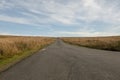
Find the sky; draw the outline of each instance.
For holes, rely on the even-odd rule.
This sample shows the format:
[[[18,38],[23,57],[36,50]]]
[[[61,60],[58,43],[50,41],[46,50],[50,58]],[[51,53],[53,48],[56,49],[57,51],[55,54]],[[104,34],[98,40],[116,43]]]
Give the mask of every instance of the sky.
[[[120,0],[0,0],[0,35],[13,35],[32,36],[48,36],[63,37],[67,36],[76,37],[82,37],[101,36],[113,36],[120,35]]]

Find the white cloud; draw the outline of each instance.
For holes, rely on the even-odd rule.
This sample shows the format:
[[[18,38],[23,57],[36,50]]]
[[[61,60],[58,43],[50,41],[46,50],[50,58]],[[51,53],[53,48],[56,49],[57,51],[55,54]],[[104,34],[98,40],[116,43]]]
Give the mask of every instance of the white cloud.
[[[81,36],[82,37],[92,37],[97,36],[95,37],[100,36],[114,36],[114,35],[118,36],[118,33],[114,33],[102,32],[86,32],[88,31],[84,32],[75,32],[77,31],[73,32],[69,32],[65,31],[67,32],[58,32],[59,35],[68,36],[72,36],[77,37]]]
[[[0,32],[0,35],[10,35],[10,33]]]
[[[17,13],[19,13],[19,15],[23,15],[20,17],[19,17],[16,15],[13,17],[9,15],[10,16],[6,15],[10,13],[2,13],[5,15],[0,14],[0,21],[5,21],[14,23],[25,24],[34,25],[38,25],[38,26],[42,24],[44,25],[57,24],[61,24],[65,26],[71,26],[72,24],[73,28],[77,25],[78,27],[81,26],[82,22],[84,22],[83,28],[87,25],[88,25],[88,29],[83,31],[81,30],[82,31],[64,32],[60,32],[61,34],[78,35],[82,36],[83,35],[91,36],[102,35],[116,35],[117,33],[120,34],[118,29],[120,29],[119,27],[120,25],[120,1],[118,0],[8,0],[1,0],[0,3],[0,11],[5,10],[12,10],[17,9]],[[97,22],[96,23],[99,21],[102,23],[111,24],[111,26],[106,26],[105,28],[101,26],[101,28],[107,29],[103,31],[95,30],[91,25],[91,23]],[[94,31],[89,31],[89,29],[92,30]],[[22,16],[24,15],[24,17]],[[21,11],[22,10],[24,11]]]
[[[24,18],[16,17],[12,17],[5,15],[0,15],[0,21],[4,21],[16,23],[25,24],[30,24],[32,23],[28,20]]]
[[[58,31],[54,33],[59,34],[59,36],[63,36],[64,37],[69,36],[80,37],[78,36],[85,37],[83,36],[88,37],[101,36],[119,36],[120,34],[120,26],[110,26],[105,29],[107,30],[102,31],[98,31],[91,27],[91,29],[89,26],[85,26],[85,27],[72,31],[66,31],[68,30],[64,31]]]
[[[44,0],[21,0],[17,1],[9,0],[12,2],[6,2],[6,0],[2,0],[1,3],[2,8],[3,8],[7,6],[11,7],[12,9],[13,7],[9,6],[11,5],[12,5],[12,4],[18,8],[25,9],[27,11],[41,15],[42,14],[43,16],[43,14],[47,16],[51,19],[51,20],[60,22],[64,24],[69,24],[76,23],[77,19],[78,19],[82,20],[86,22],[90,22],[98,20],[102,20],[103,21],[108,22],[112,23],[110,22],[116,23],[120,22],[120,12],[118,8],[116,8],[120,6],[113,5],[108,1],[107,0],[103,1],[103,0],[101,2],[98,0],[70,0],[65,3],[67,4],[60,3],[60,1],[58,0],[50,0],[52,1],[47,0],[43,1]],[[106,3],[104,2],[107,1],[107,4],[111,4],[112,6],[107,7],[109,6],[103,3]],[[120,3],[120,1],[114,0],[116,1],[112,1],[115,3]],[[7,4],[11,4],[9,5]]]
[[[13,36],[11,35],[18,36],[22,36],[23,34],[16,34],[10,33],[0,32],[0,35],[9,35]],[[31,35],[26,35],[24,34],[24,36],[29,36]]]

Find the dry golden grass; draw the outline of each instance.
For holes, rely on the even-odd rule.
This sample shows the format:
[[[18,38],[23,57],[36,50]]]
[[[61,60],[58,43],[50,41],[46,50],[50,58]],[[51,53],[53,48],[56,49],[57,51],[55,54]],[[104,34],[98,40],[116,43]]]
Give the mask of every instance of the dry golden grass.
[[[43,47],[44,46],[45,46],[53,42],[55,40],[53,38],[39,37],[12,37],[8,36],[6,37],[2,36],[1,38],[0,36],[0,59],[5,58],[11,57],[15,55],[19,55],[26,51],[31,50],[37,50]]]
[[[76,45],[88,47],[100,49],[109,50],[116,51],[120,51],[120,37],[119,36],[117,37],[90,37],[76,38],[71,38],[73,37],[69,38],[61,38],[66,42],[72,44],[76,44]]]

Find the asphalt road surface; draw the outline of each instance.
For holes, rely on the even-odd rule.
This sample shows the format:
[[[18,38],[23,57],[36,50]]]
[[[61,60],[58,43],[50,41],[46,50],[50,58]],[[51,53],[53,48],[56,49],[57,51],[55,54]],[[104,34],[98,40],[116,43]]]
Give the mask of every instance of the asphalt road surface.
[[[1,74],[0,75],[0,80],[120,80],[120,52],[105,51],[101,50],[92,49],[81,47],[71,45],[64,43],[60,40],[57,40],[55,43],[46,48],[30,57],[26,59],[15,65]]]

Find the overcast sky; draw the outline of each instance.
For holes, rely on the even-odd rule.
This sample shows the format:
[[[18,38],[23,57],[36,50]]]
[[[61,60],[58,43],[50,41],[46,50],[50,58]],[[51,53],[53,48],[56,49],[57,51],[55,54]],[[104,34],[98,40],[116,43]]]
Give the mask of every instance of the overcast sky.
[[[120,0],[0,0],[0,34],[9,35],[7,34],[16,35],[27,35],[46,36],[107,36],[120,35]]]

